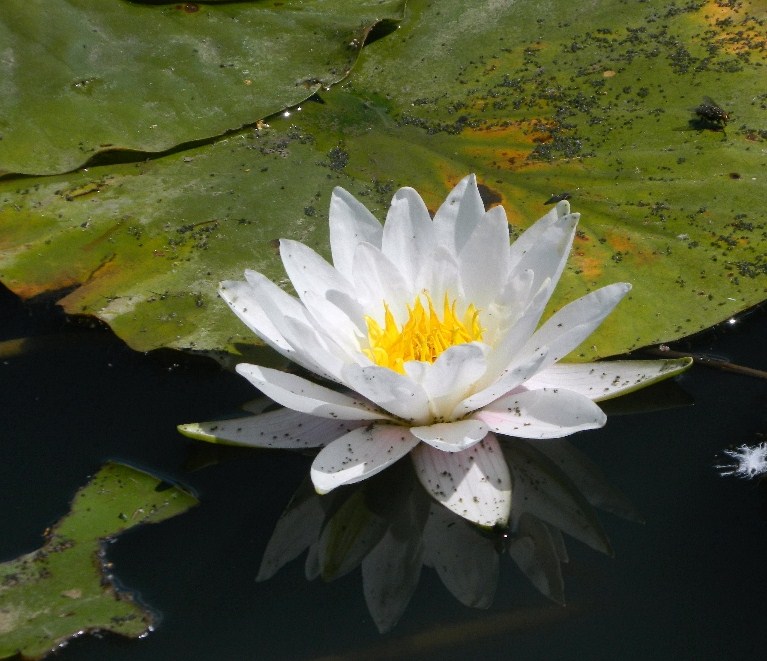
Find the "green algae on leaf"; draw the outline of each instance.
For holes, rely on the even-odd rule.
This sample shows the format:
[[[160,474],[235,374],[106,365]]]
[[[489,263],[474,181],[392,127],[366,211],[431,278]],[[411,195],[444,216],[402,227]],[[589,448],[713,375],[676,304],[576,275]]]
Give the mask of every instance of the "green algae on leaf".
[[[111,568],[104,560],[104,542],[126,530],[142,523],[156,523],[180,514],[198,503],[193,496],[146,473],[118,463],[107,463],[75,496],[69,513],[45,533],[46,542],[41,549],[0,565],[0,659],[20,654],[23,659],[39,659],[73,637],[89,631],[107,631],[135,638],[147,632],[152,625],[153,615],[137,604],[130,594],[116,589],[111,577]]]

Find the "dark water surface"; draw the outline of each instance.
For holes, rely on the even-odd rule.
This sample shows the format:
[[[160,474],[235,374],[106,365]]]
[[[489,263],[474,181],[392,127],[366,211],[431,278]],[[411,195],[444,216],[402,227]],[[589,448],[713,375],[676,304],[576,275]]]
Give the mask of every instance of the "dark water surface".
[[[106,330],[66,322],[49,306],[24,307],[4,292],[0,297],[0,340],[26,336],[39,338],[38,347],[24,354],[0,359],[0,449],[0,562],[40,547],[42,530],[67,512],[70,498],[107,459],[117,459],[175,479],[193,489],[201,499],[199,507],[166,522],[131,530],[108,547],[120,584],[138,593],[160,616],[158,629],[140,641],[85,635],[54,655],[63,661],[297,659],[756,659],[767,647],[767,484],[719,476],[713,466],[723,460],[722,448],[759,442],[767,431],[767,381],[695,366],[678,380],[695,405],[643,414],[610,416],[606,429],[573,436],[573,442],[603,469],[611,483],[623,491],[647,520],[643,526],[606,515],[601,518],[616,553],[613,559],[567,538],[570,562],[563,566],[567,607],[558,607],[537,592],[506,555],[494,603],[489,610],[468,609],[451,597],[432,569],[426,569],[407,611],[391,633],[379,635],[365,606],[359,570],[331,583],[305,580],[302,556],[266,582],[254,582],[262,554],[282,510],[308,470],[310,458],[288,453],[237,451],[215,456],[208,447],[177,435],[176,424],[228,415],[257,394],[244,380],[217,367],[170,354],[144,356],[128,350]],[[709,351],[741,364],[767,370],[767,312],[758,309],[735,324],[676,346],[682,350]]]

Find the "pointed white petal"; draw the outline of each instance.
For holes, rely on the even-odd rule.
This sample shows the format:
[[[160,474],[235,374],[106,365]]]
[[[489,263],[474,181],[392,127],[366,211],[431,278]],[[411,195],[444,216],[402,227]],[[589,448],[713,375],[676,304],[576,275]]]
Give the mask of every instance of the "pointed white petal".
[[[482,216],[482,218],[458,255],[461,279],[466,298],[479,309],[484,309],[494,301],[503,290],[509,276],[509,227],[502,207],[496,207]]]
[[[431,256],[435,245],[433,224],[421,196],[413,188],[402,188],[394,195],[383,230],[382,251],[391,262],[396,265],[402,275],[409,284],[414,282],[421,266],[426,263],[431,264]]]
[[[407,313],[407,305],[412,303],[415,295],[412,289],[412,283],[407,283],[397,268],[380,250],[369,244],[360,244],[355,253],[353,267],[353,280],[357,299],[367,314],[375,318],[378,323],[382,324],[384,319],[384,303],[388,304],[390,310],[398,322],[402,323]]]
[[[295,375],[269,368],[243,363],[236,366],[236,370],[266,395],[278,403],[292,410],[320,417],[344,420],[377,420],[390,418],[387,414],[374,408],[370,404],[319,385]]]
[[[321,329],[315,327],[304,306],[300,301],[289,295],[261,274],[254,271],[245,271],[245,277],[254,295],[260,303],[263,316],[276,331],[290,350],[279,350],[284,355],[307,369],[330,379],[335,379],[342,363],[348,360],[333,342],[326,339]]]
[[[435,419],[450,419],[455,406],[472,391],[474,385],[484,374],[487,368],[485,357],[486,348],[477,343],[451,346],[441,354],[433,364],[425,364],[423,378],[421,382],[430,402],[431,412]]]
[[[423,263],[413,286],[413,291],[417,293],[426,290],[430,293],[432,300],[437,308],[441,307],[446,295],[450,301],[466,301],[465,295],[461,281],[457,257],[443,246],[439,245],[434,250],[431,263]]]
[[[649,360],[609,361],[594,363],[559,363],[552,365],[531,377],[525,384],[529,389],[552,388],[561,388],[576,392],[595,401],[601,401],[637,390],[680,373],[688,368],[692,363],[692,359],[684,358],[673,360]]]
[[[407,376],[377,365],[362,367],[358,365],[347,365],[344,369],[342,375],[344,383],[350,388],[369,400],[382,409],[408,422],[416,424],[423,424],[430,419],[429,404],[428,398],[422,386]]]
[[[541,370],[557,362],[573,350],[593,332],[630,290],[631,286],[626,283],[615,283],[592,292],[566,305],[548,319],[535,333],[524,347],[523,351],[533,351],[540,346],[546,346],[550,349]]]
[[[486,357],[487,369],[484,376],[477,385],[478,392],[490,387],[494,387],[496,383],[516,367],[529,359],[534,354],[539,355],[542,349],[523,353],[523,348],[533,334],[550,294],[545,287],[541,287],[521,316],[500,330],[500,336],[495,338],[487,337],[492,346]],[[510,386],[500,392],[499,396],[515,386]],[[491,402],[493,398],[483,401]],[[485,404],[478,404],[477,408]],[[498,387],[493,389],[498,392]],[[539,369],[537,364],[535,370]]]
[[[336,187],[332,194],[329,215],[330,243],[334,267],[350,281],[353,276],[353,264],[354,254],[358,245],[364,241],[380,248],[383,231],[381,224],[370,212],[370,211],[343,188]]]
[[[183,424],[177,429],[186,436],[199,440],[216,443],[275,449],[303,449],[323,446],[340,437],[357,427],[368,423],[351,420],[336,420],[318,417],[287,409],[280,409],[258,415],[217,421]]]
[[[532,289],[535,292],[546,279],[550,279],[550,290],[553,291],[563,270],[571,249],[579,214],[570,212],[569,202],[563,201],[519,236],[510,246],[510,276],[513,277],[516,272],[530,269],[536,274]]]
[[[457,255],[461,250],[473,232],[477,224],[483,217],[485,213],[484,205],[479,194],[475,175],[471,174],[461,180],[449,194],[434,216],[434,227],[438,242]]]
[[[479,525],[488,527],[507,523],[511,506],[511,481],[508,469],[495,436],[491,432],[479,443],[464,451],[456,453],[443,452],[425,444],[420,444],[412,454],[417,475],[425,488],[438,501],[457,514]]]
[[[430,509],[429,516],[423,532],[424,554],[424,562],[434,567],[446,588],[464,605],[476,608],[488,608],[492,603],[498,580],[499,556],[495,549],[494,540],[483,534],[474,526],[446,508],[434,503]]]
[[[486,423],[490,429],[498,433],[521,438],[541,439],[562,437],[583,430],[601,427],[606,423],[606,417],[599,407],[586,397],[564,389],[543,389],[519,392],[493,402],[481,410],[474,413],[473,417]]]
[[[536,373],[546,358],[548,350],[544,347],[536,353],[522,356],[518,363],[508,367],[493,384],[483,389],[459,403],[454,409],[450,418],[460,418],[472,411],[482,408],[513,390],[528,380],[530,376]]]
[[[290,357],[293,352],[292,348],[279,331],[263,308],[259,295],[247,282],[237,281],[224,281],[219,284],[219,294],[245,325],[260,338],[283,355]]]
[[[489,430],[487,426],[479,420],[471,419],[457,421],[410,428],[411,433],[426,443],[439,450],[446,452],[459,452],[471,447],[482,440],[487,434]]]
[[[355,299],[355,290],[348,280],[314,251],[301,243],[283,239],[280,243],[280,250],[284,266],[294,288],[309,312],[321,328],[332,328],[334,337],[338,334],[345,336],[352,334],[354,329],[362,332],[366,331],[363,311]]]
[[[352,431],[323,448],[314,460],[311,470],[311,478],[318,493],[324,494],[341,485],[359,482],[378,473],[412,450],[419,442],[406,427],[391,425],[370,425]]]

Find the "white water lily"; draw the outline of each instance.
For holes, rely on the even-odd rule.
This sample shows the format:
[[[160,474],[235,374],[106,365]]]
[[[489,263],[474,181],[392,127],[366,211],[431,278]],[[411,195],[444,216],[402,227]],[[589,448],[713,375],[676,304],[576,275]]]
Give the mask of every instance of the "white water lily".
[[[683,370],[687,361],[626,361],[561,365],[558,361],[583,342],[631,289],[624,282],[606,286],[564,306],[539,327],[543,311],[565,266],[579,217],[564,200],[510,244],[508,223],[502,206],[485,211],[473,174],[460,181],[432,218],[417,191],[404,187],[396,193],[383,225],[346,190],[335,188],[330,204],[330,237],[332,265],[307,246],[287,239],[280,242],[281,258],[298,297],[292,297],[260,273],[246,270],[245,281],[223,281],[219,292],[239,318],[269,346],[307,370],[342,387],[341,392],[290,373],[249,364],[238,364],[237,371],[285,409],[240,419],[180,426],[182,433],[204,440],[271,448],[321,448],[311,467],[311,478],[319,494],[370,477],[410,453],[422,486],[449,509],[484,527],[508,522],[512,482],[495,434],[534,439],[556,438],[605,425],[606,417],[594,402],[634,390]]]

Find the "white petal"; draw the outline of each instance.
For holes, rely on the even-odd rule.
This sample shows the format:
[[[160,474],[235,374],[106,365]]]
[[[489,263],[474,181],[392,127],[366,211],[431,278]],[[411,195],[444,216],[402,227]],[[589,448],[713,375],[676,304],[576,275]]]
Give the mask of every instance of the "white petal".
[[[236,370],[266,395],[278,403],[290,409],[319,417],[346,420],[377,420],[390,418],[387,414],[374,408],[367,403],[319,385],[295,375],[269,368],[243,363],[236,366]]]
[[[416,424],[424,424],[430,417],[428,398],[422,386],[406,376],[387,368],[376,365],[364,367],[357,365],[347,365],[344,369],[342,375],[344,382],[347,386],[386,411],[408,422]]]
[[[553,315],[535,332],[522,351],[535,351],[538,346],[546,346],[550,349],[542,369],[562,359],[590,335],[630,290],[631,286],[626,283],[615,283],[592,292],[568,304]]]
[[[538,355],[541,351],[540,347],[534,351],[522,351],[534,333],[540,317],[549,297],[549,290],[545,287],[541,287],[529,304],[523,314],[506,328],[501,330],[500,337],[487,339],[492,343],[491,348],[486,357],[487,367],[485,374],[477,386],[478,392],[492,386],[516,367],[530,358],[533,354]],[[499,392],[496,397],[511,389],[513,385]],[[485,403],[490,401],[494,398],[485,399]],[[541,362],[534,369],[540,369]],[[483,405],[479,403],[476,408]]]
[[[684,358],[673,360],[651,360],[609,361],[594,363],[559,363],[552,365],[531,377],[525,384],[529,389],[552,388],[561,388],[576,392],[595,401],[601,401],[642,388],[680,373],[688,368],[692,363],[691,359]]]
[[[493,302],[503,290],[509,276],[509,227],[502,207],[497,207],[485,214],[458,255],[461,279],[466,298],[478,308],[483,309]]]
[[[324,494],[341,485],[355,483],[378,473],[412,450],[420,442],[405,427],[393,425],[372,425],[362,428],[356,429],[326,446],[316,457],[311,468],[311,478],[318,493]]]
[[[484,374],[487,368],[485,357],[485,348],[477,343],[471,343],[451,346],[441,354],[434,363],[425,365],[423,379],[419,379],[429,399],[431,413],[435,419],[450,419],[455,406],[472,391],[474,385]]]
[[[485,213],[484,205],[479,194],[475,175],[471,174],[461,180],[448,195],[446,199],[436,212],[434,219],[434,227],[438,242],[457,255],[461,250],[473,232],[477,224],[483,217]]]
[[[461,418],[470,412],[483,407],[513,390],[523,383],[527,381],[529,377],[537,372],[540,366],[546,358],[547,350],[545,347],[534,354],[523,356],[519,362],[507,368],[496,382],[460,402],[454,409],[450,417],[455,418]]]
[[[454,453],[443,452],[425,444],[420,444],[412,454],[416,472],[422,484],[436,500],[457,514],[480,525],[489,527],[508,522],[511,506],[511,481],[509,471],[501,452],[497,439],[491,432],[481,442],[462,452]]]
[[[447,452],[459,452],[471,447],[482,440],[487,434],[489,430],[485,424],[478,420],[472,419],[466,419],[457,421],[410,428],[411,433],[426,443],[439,450]]]
[[[315,327],[305,308],[301,302],[286,293],[260,273],[253,271],[246,271],[245,276],[254,294],[259,301],[264,314],[286,343],[291,348],[291,352],[280,352],[307,369],[327,378],[334,379],[336,372],[340,370],[340,365],[348,360],[334,343],[325,339],[321,330]]]
[[[563,389],[542,389],[521,392],[504,397],[490,404],[481,410],[474,413],[473,417],[483,421],[495,432],[521,438],[533,438],[538,439],[563,437],[582,430],[597,428],[605,425],[606,417],[599,407],[586,397]]]
[[[284,408],[258,415],[217,421],[183,424],[177,429],[186,436],[207,442],[276,449],[303,449],[323,446],[327,444],[366,422],[347,420],[336,420],[318,417]]]
[[[510,254],[510,277],[517,273],[531,268],[535,275],[532,291],[536,291],[546,279],[550,280],[550,291],[554,289],[564,268],[571,249],[579,214],[571,214],[568,202],[563,201],[519,236],[511,245]]]
[[[293,352],[292,348],[277,329],[263,308],[260,295],[246,282],[238,281],[224,281],[219,284],[219,294],[245,325],[260,338],[283,355],[290,357]]]
[[[351,281],[353,273],[353,264],[354,254],[358,245],[364,241],[380,248],[383,231],[381,224],[370,212],[370,211],[343,188],[337,187],[332,192],[329,215],[330,244],[334,267],[344,276]]]
[[[367,314],[375,318],[382,325],[384,318],[384,303],[388,304],[390,310],[398,322],[402,323],[406,318],[408,304],[412,303],[415,295],[412,289],[412,283],[407,283],[396,267],[380,250],[369,244],[360,244],[355,252],[353,268],[353,278],[357,299]]]
[[[425,290],[429,292],[432,300],[439,309],[447,295],[448,301],[465,301],[466,297],[462,286],[457,258],[454,254],[443,246],[437,246],[433,253],[429,264],[424,264],[414,284],[413,291],[418,292]]]
[[[284,266],[296,292],[306,307],[321,327],[332,328],[334,333],[349,334],[355,329],[365,332],[364,313],[355,299],[355,291],[349,281],[312,249],[298,242],[283,239],[280,243],[280,250]]]
[[[433,225],[427,209],[420,195],[413,188],[402,188],[394,195],[383,230],[382,249],[384,254],[398,269],[408,283],[414,283],[422,264],[431,265],[431,256],[435,245]]]

